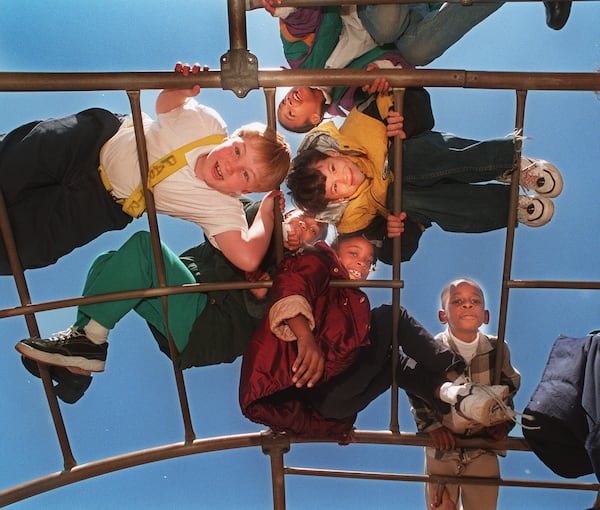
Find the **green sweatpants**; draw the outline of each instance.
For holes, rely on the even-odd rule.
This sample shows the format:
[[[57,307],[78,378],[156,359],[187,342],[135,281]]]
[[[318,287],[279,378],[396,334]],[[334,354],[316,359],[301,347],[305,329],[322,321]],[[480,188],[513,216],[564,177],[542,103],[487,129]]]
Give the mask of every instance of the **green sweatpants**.
[[[158,287],[154,261],[152,254],[151,240],[149,232],[140,231],[134,234],[119,250],[106,252],[97,257],[90,268],[82,295],[87,296],[120,291],[144,289]],[[82,329],[91,318],[108,329],[113,329],[117,322],[132,309],[166,336],[166,329],[161,298],[132,299],[79,306],[75,326]],[[203,292],[168,296],[168,316],[169,328],[178,351],[182,351],[188,342],[193,323],[206,305],[207,297]],[[164,243],[162,247],[167,281],[168,286],[197,283],[192,274],[180,260]]]

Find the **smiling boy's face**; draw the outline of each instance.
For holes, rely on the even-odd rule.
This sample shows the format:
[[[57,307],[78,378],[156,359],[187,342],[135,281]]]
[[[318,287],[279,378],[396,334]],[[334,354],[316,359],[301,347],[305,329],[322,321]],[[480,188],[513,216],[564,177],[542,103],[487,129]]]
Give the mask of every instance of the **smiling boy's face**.
[[[327,151],[328,157],[314,165],[322,174],[325,178],[325,198],[333,202],[343,200],[353,195],[364,181],[366,177],[357,164],[353,162],[350,158],[343,156],[334,151]]]
[[[309,124],[315,126],[321,121],[321,113],[324,96],[321,90],[308,87],[293,87],[285,96],[279,104],[277,111],[277,116],[280,123],[283,127],[292,131],[298,129],[302,128]]]
[[[341,263],[348,272],[351,279],[362,280],[366,280],[375,261],[374,246],[363,237],[358,236],[340,240],[336,251]]]
[[[260,169],[256,163],[258,159],[258,154],[251,140],[246,140],[237,136],[227,137],[227,139],[209,152],[205,157],[198,158],[195,167],[195,175],[210,187],[221,192],[238,194],[251,192],[258,189],[257,183],[260,178]]]

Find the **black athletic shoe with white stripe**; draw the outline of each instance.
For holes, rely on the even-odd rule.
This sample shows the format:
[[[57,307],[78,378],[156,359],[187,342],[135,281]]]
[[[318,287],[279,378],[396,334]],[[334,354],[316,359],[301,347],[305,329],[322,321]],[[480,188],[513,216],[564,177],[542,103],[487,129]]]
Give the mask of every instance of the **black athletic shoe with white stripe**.
[[[92,343],[83,331],[72,327],[64,331],[57,333],[46,339],[34,338],[23,339],[15,346],[16,350],[25,357],[52,365],[66,367],[74,367],[93,372],[100,372],[104,370],[108,346],[107,342],[100,344]]]

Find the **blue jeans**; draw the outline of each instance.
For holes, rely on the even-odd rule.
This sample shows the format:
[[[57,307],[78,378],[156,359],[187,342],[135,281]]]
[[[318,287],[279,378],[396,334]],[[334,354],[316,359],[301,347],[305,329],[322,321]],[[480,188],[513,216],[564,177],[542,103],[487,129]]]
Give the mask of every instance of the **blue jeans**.
[[[419,4],[386,4],[358,6],[358,14],[365,28],[379,44],[393,43],[409,63],[416,66],[428,64],[441,55],[471,29],[501,7],[502,3],[478,3],[468,6],[457,4],[444,4],[438,9],[430,10],[430,4],[421,3]]]
[[[460,138],[450,134],[429,131],[403,142],[403,180],[402,208],[412,220],[428,228],[434,222],[444,230],[452,232],[479,233],[506,227],[510,197],[510,184],[486,183],[512,171],[515,161],[514,137],[481,141]],[[389,187],[387,202],[388,209],[392,210],[393,200],[393,186]]]

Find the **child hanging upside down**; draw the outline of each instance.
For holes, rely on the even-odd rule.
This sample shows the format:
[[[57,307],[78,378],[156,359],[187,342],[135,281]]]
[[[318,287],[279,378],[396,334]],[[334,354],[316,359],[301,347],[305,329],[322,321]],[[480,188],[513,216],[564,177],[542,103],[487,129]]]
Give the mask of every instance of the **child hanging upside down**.
[[[38,375],[34,360],[49,364],[57,395],[66,402],[73,403],[83,395],[91,380],[88,375],[75,375],[68,369],[75,369],[78,373],[104,370],[108,347],[108,334],[125,314],[133,309],[149,323],[161,349],[168,355],[167,332],[160,298],[140,298],[80,306],[73,326],[46,339],[32,338],[19,342],[15,348],[26,358],[24,364],[34,375]],[[167,298],[170,330],[177,349],[177,366],[183,369],[194,366],[202,366],[233,361],[242,353],[248,340],[267,310],[266,288],[246,290],[225,290],[172,295]],[[158,287],[149,232],[137,232],[119,250],[103,253],[92,263],[82,295],[88,296],[113,292]],[[204,242],[177,257],[165,244],[162,248],[168,285],[175,285],[269,279],[268,272],[275,262],[274,246],[264,259],[260,271],[249,273],[240,270],[209,242]],[[284,223],[289,226],[289,234],[284,246],[290,252],[298,251],[326,236],[328,226],[296,211],[286,214]],[[250,223],[263,207],[259,202],[243,199],[244,209]],[[274,192],[262,200],[272,209]]]
[[[65,118],[33,122],[0,136],[0,190],[4,196],[21,264],[25,269],[43,267],[110,230],[122,229],[133,219],[143,214],[145,207],[132,120],[98,108],[93,108]],[[242,127],[228,137],[224,120],[216,111],[197,102],[194,98],[200,91],[199,85],[189,89],[162,90],[156,101],[157,121],[144,114],[143,120],[150,165],[149,185],[153,192],[157,212],[197,223],[206,235],[235,265],[246,270],[254,270],[261,261],[270,239],[270,229],[264,230],[260,213],[254,225],[248,226],[238,196],[243,193],[271,191],[281,184],[289,168],[290,150],[282,136],[258,123]],[[0,274],[12,274],[5,247],[0,237]],[[179,66],[183,73],[189,72],[189,66]]]
[[[388,128],[384,121],[398,129],[398,113],[390,110],[391,102],[388,96],[379,95],[352,111],[339,129],[331,121],[311,130],[301,143],[287,178],[287,184],[295,204],[312,215],[335,224],[338,232],[345,234],[361,232],[370,227],[379,215],[386,219],[392,207],[393,173],[388,166]],[[445,231],[475,233],[506,227],[510,200],[510,179],[516,163],[515,137],[480,141],[460,138],[447,133],[428,131],[403,141],[402,207],[410,220],[426,229],[435,222]],[[549,162],[524,157],[521,162],[520,185],[533,194],[519,196],[517,217],[519,222],[532,227],[539,227],[551,220],[554,208],[551,198],[560,194],[563,185],[561,173]],[[408,260],[417,248],[414,244],[403,252],[403,260]],[[493,179],[501,182],[483,184]],[[367,131],[370,137],[362,136]]]

